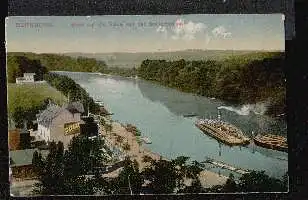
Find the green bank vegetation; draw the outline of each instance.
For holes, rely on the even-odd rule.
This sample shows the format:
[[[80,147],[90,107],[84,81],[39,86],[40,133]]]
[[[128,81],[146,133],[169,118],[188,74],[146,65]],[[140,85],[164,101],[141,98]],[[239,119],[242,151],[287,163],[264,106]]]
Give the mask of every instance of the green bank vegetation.
[[[15,74],[13,69],[18,68],[23,72],[28,70],[31,66],[39,69],[43,67],[45,70],[43,74],[49,71],[66,71],[87,72],[99,72],[105,69],[106,65],[104,61],[98,61],[94,59],[88,58],[81,58],[83,57],[74,58],[67,56],[52,54],[43,54],[10,52],[8,54],[8,81],[10,82],[15,81]],[[20,60],[25,60],[25,67],[21,64]],[[34,72],[38,73],[35,70]],[[23,74],[18,74],[21,75]]]
[[[148,80],[157,82],[164,85],[182,90],[182,91],[194,93],[205,96],[218,98],[230,102],[240,104],[253,104],[259,102],[270,102],[267,114],[274,115],[285,113],[286,105],[285,98],[286,90],[286,86],[284,70],[284,53],[257,53],[238,56],[232,56],[226,59],[219,61],[212,60],[202,61],[192,61],[180,60],[176,61],[154,60],[144,60],[138,70],[138,77]]]
[[[108,67],[104,61],[100,61],[93,58],[80,57],[75,58],[68,56],[57,54],[37,54],[33,53],[13,52],[8,52],[8,82],[12,83],[15,82],[16,77],[23,76],[23,72],[35,72],[41,76],[48,71],[63,71],[86,72],[91,72],[109,74],[118,75],[127,77],[134,76],[137,70],[134,68],[132,69],[116,67]]]
[[[92,58],[85,58],[79,57],[75,58],[63,55],[47,54],[21,53],[8,53],[8,82],[14,82],[16,77],[21,76],[23,72],[34,72],[38,73],[40,78],[47,71],[67,71],[90,72],[96,72],[131,77],[136,75],[146,80],[153,81],[171,87],[179,89],[185,92],[189,92],[209,97],[213,97],[233,103],[240,104],[252,104],[260,102],[265,102],[269,105],[266,114],[275,116],[286,112],[286,86],[284,70],[284,53],[280,52],[257,52],[240,55],[230,56],[224,59],[216,60],[200,60],[190,61],[182,59],[174,61],[158,60],[144,60],[139,68],[131,68],[107,67],[105,61],[98,61]],[[83,93],[78,91],[76,95]],[[62,91],[66,94],[69,91]]]
[[[34,77],[38,80],[42,80],[43,76],[43,74],[47,73],[48,69],[47,68],[42,66],[40,60],[35,60],[28,58],[28,57],[17,54],[18,55],[12,55],[8,52],[7,61],[7,74],[8,82],[11,83],[15,83],[17,77],[23,77],[23,73],[36,73],[36,77]]]
[[[57,74],[55,73],[49,73],[44,75],[44,80],[46,80],[51,86],[55,88],[69,98],[70,101],[80,101],[84,104],[85,113],[89,112],[88,111],[88,107],[91,113],[96,114],[99,112],[99,105],[95,103],[93,99],[89,95],[80,85],[76,83],[70,78],[66,76]]]

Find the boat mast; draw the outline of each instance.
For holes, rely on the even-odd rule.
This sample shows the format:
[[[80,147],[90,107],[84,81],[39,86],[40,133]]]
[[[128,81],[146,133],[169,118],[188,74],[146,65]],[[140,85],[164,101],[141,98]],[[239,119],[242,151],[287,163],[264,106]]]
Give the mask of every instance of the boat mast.
[[[218,112],[217,117],[220,122],[221,118],[220,111],[218,107],[217,110],[217,114]]]
[[[252,136],[252,140],[251,140],[253,145],[253,149],[252,147],[253,153],[255,153],[255,145],[253,141],[254,135],[254,131],[251,132]]]

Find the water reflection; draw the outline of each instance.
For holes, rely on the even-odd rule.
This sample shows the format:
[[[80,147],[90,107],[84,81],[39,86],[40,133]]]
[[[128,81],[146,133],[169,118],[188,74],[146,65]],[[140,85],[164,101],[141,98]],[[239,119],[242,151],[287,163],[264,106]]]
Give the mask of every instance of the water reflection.
[[[196,113],[198,116],[208,118],[217,118],[217,108],[224,105],[233,106],[225,102],[195,95],[181,92],[168,88],[156,85],[157,86],[149,86],[148,82],[138,81],[138,86],[143,96],[149,99],[154,102],[159,102],[169,109],[169,111],[176,115],[181,116],[190,113]],[[226,110],[220,110],[222,119],[235,125],[242,129],[247,135],[252,136],[251,133],[255,131],[255,134],[268,132],[269,133],[281,135],[286,135],[286,130],[287,130],[285,122],[281,121],[275,120],[267,116],[262,115],[258,115],[251,113],[248,115],[238,115],[237,113]]]
[[[284,174],[287,169],[287,154],[250,145],[247,147],[230,147],[223,144],[219,144],[216,140],[202,133],[194,124],[196,117],[188,118],[184,118],[183,115],[189,113],[195,113],[201,117],[217,117],[217,107],[222,106],[233,106],[224,102],[217,100],[181,92],[142,80],[126,79],[126,78],[88,74],[75,74],[72,78],[84,87],[91,96],[100,98],[114,114],[113,118],[123,123],[132,123],[139,127],[143,135],[151,138],[152,144],[145,146],[153,151],[159,153],[163,156],[170,158],[174,158],[181,155],[188,156],[193,160],[204,161],[206,156],[246,169],[265,170],[269,175],[280,176]],[[252,130],[256,133],[268,130],[277,133],[284,132],[283,128],[284,124],[267,117],[252,114],[244,116],[225,110],[220,110],[222,119],[231,123],[242,129],[245,133],[250,134]],[[221,170],[224,175],[228,175],[229,171]]]

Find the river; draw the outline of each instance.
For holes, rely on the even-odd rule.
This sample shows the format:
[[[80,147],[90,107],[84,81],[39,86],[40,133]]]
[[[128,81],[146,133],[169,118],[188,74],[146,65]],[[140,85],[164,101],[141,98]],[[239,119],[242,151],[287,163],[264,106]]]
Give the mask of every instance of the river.
[[[264,170],[268,175],[279,178],[284,175],[288,168],[288,154],[283,152],[262,148],[251,144],[246,147],[230,147],[219,143],[215,140],[200,131],[194,124],[197,117],[188,118],[183,117],[184,114],[195,113],[200,117],[217,118],[217,108],[223,105],[226,109],[220,109],[222,119],[235,125],[250,137],[253,130],[255,134],[262,132],[268,132],[286,136],[287,132],[287,126],[284,121],[271,118],[267,116],[255,114],[254,112],[247,112],[251,106],[237,107],[216,99],[203,97],[189,93],[185,93],[153,83],[144,80],[77,72],[57,72],[57,73],[69,76],[84,88],[94,99],[103,101],[110,112],[114,113],[112,118],[122,123],[130,123],[136,125],[141,131],[143,135],[149,137],[153,144],[145,144],[149,149],[171,159],[181,155],[185,156],[189,156],[191,160],[204,161],[206,156],[244,169],[257,170]],[[216,168],[209,166],[209,170],[229,176],[230,171]],[[237,177],[239,175],[232,173]]]

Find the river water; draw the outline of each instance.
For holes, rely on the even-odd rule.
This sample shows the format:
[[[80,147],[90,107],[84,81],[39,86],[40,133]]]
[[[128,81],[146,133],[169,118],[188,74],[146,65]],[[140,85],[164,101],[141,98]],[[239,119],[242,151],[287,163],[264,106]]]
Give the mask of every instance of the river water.
[[[57,72],[57,73],[69,76],[79,84],[96,100],[102,100],[105,104],[107,109],[114,114],[112,118],[122,123],[130,123],[136,125],[141,131],[143,135],[149,137],[153,144],[145,144],[149,149],[166,157],[171,159],[181,155],[188,156],[193,160],[204,161],[207,156],[243,169],[258,170],[264,170],[268,175],[279,178],[287,171],[288,165],[288,154],[283,152],[262,148],[251,144],[246,147],[230,147],[220,143],[200,131],[194,124],[198,117],[216,118],[217,116],[217,108],[223,106],[220,111],[222,119],[235,125],[250,137],[253,130],[254,134],[266,132],[286,136],[287,132],[287,126],[285,122],[276,120],[267,116],[255,114],[254,112],[248,112],[251,106],[237,107],[216,99],[203,97],[192,94],[182,92],[143,80],[87,73],[71,72]],[[231,171],[216,168],[209,166],[209,170],[223,174],[228,176]],[[189,113],[196,113],[197,117],[187,118],[182,116]],[[232,173],[237,177],[240,175]]]

